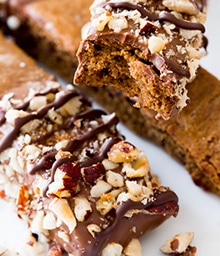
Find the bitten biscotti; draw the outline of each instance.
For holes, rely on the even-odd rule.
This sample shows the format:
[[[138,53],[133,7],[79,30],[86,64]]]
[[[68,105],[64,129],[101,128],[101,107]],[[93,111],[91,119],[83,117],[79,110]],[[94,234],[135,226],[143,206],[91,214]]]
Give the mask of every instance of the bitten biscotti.
[[[157,117],[168,119],[175,115],[187,105],[189,100],[187,93],[186,85],[195,78],[200,59],[203,53],[204,41],[203,33],[206,31],[202,24],[205,20],[205,6],[202,1],[195,2],[190,0],[180,1],[163,0],[159,1],[141,1],[131,0],[123,1],[95,0],[90,8],[91,14],[91,22],[84,27],[82,33],[83,39],[81,43],[77,54],[79,63],[74,79],[75,84],[79,85],[100,86],[108,86],[115,87],[125,92],[128,97],[135,97],[135,102],[134,106],[142,108],[149,108],[154,110],[158,113]]]
[[[48,244],[50,255],[61,255],[64,251],[71,255],[86,256],[111,255],[115,251],[117,255],[126,254],[131,255],[129,249],[141,251],[140,244],[137,239],[146,232],[158,226],[171,216],[176,216],[178,212],[178,196],[168,188],[159,184],[158,179],[151,174],[149,164],[145,155],[133,145],[124,139],[116,127],[118,120],[115,114],[108,114],[102,110],[93,108],[89,100],[71,85],[67,85],[63,88],[42,70],[10,41],[6,40],[0,35],[0,49],[1,59],[6,61],[1,67],[2,73],[0,85],[1,90],[0,111],[0,173],[1,179],[0,186],[1,198],[7,201],[14,202],[18,216],[26,222],[33,235],[28,244],[31,255],[39,255],[43,251],[33,251],[43,247],[34,245],[43,241]],[[25,81],[14,88],[8,88],[11,84],[9,70],[11,66],[8,60],[12,60],[18,67],[13,69],[15,79]],[[45,74],[41,78],[31,77],[32,73]],[[33,241],[36,236],[38,240]]]

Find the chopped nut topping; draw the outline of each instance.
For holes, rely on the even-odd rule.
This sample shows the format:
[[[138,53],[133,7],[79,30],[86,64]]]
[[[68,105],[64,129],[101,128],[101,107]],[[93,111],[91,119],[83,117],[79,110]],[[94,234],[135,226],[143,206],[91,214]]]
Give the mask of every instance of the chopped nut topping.
[[[50,204],[49,208],[55,215],[56,213],[57,218],[64,222],[67,226],[69,228],[69,232],[72,233],[75,228],[77,224],[75,217],[66,199],[54,199]]]
[[[142,249],[140,241],[137,239],[132,239],[130,243],[128,245],[124,250],[123,253],[127,256],[142,256]]]
[[[163,0],[162,2],[164,6],[165,6],[171,10],[182,13],[186,13],[192,15],[197,15],[199,13],[199,9],[197,7],[195,3],[189,0],[177,0],[179,1],[173,0]]]
[[[92,210],[90,202],[86,198],[77,196],[76,198],[75,196],[74,202],[75,204],[74,209],[75,215],[77,219],[77,220],[81,222],[85,220],[85,218],[89,212],[93,211]]]
[[[127,142],[123,141],[122,141],[118,143],[113,145],[113,146],[108,154],[108,156],[109,160],[115,163],[127,162],[131,162],[137,158],[139,154],[139,152],[137,148],[131,144]]]
[[[106,193],[107,192],[112,188],[112,186],[106,182],[102,180],[100,180],[96,183],[97,184],[93,186],[91,190],[91,192],[90,192],[92,197],[99,197]]]
[[[25,185],[21,185],[18,196],[16,204],[18,211],[20,211],[25,212],[29,197],[28,189]]]
[[[102,256],[121,256],[123,248],[120,244],[116,243],[110,243],[103,249]]]
[[[185,233],[181,233],[166,241],[166,244],[161,247],[160,249],[163,253],[167,254],[176,253],[182,253],[186,251],[188,247],[191,243],[193,239],[194,235],[194,233],[192,232],[187,232]]]
[[[96,233],[101,232],[101,229],[98,225],[94,224],[89,224],[87,227],[87,228],[89,232],[92,236],[93,237],[95,238],[96,237]]]
[[[78,241],[77,232],[82,227],[88,237],[88,244],[93,243],[100,232],[104,232],[111,227],[120,211],[119,207],[136,202],[144,208],[157,185],[150,172],[148,161],[144,154],[131,144],[122,140],[122,137],[115,128],[118,121],[115,114],[109,115],[99,110],[91,110],[91,106],[81,106],[82,102],[72,91],[53,93],[58,89],[57,84],[52,82],[46,85],[48,93],[43,92],[40,97],[33,88],[24,102],[13,98],[13,94],[4,96],[0,103],[0,108],[4,109],[6,116],[4,122],[13,129],[18,119],[22,126],[15,127],[19,132],[0,153],[1,168],[0,173],[0,198],[15,202],[19,217],[26,221],[33,235],[28,241],[28,248],[27,255],[32,255],[32,250],[42,251],[42,243],[48,245],[51,233],[56,235],[54,240],[61,241],[66,244],[73,240]],[[122,255],[124,247],[117,243],[110,243],[103,249],[102,256]],[[119,218],[131,218],[137,214],[147,214],[145,209],[126,209]],[[126,255],[133,256],[134,244],[137,244],[136,256],[140,251],[137,241],[132,241],[126,249]],[[61,249],[55,245],[50,248],[48,255],[53,256],[61,256]],[[53,107],[49,110],[47,108],[67,96],[68,100],[73,94],[73,98],[57,108]],[[25,105],[24,110],[17,110],[14,106],[22,106]],[[132,225],[132,231],[136,232],[136,227]],[[96,118],[92,119],[90,113],[94,114]],[[45,110],[41,117],[41,109]]]

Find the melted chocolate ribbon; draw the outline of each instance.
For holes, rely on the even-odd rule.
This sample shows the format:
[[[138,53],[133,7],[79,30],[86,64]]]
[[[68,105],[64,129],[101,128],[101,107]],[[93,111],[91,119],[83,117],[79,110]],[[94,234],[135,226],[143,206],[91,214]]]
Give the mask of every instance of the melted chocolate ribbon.
[[[121,2],[117,3],[113,2],[108,2],[103,4],[102,4],[99,6],[104,7],[109,6],[114,9],[121,8],[131,10],[138,10],[141,14],[143,18],[147,17],[149,20],[154,21],[166,21],[175,24],[177,27],[189,30],[200,30],[203,34],[205,31],[205,27],[200,23],[195,23],[179,19],[170,13],[166,11],[161,11],[158,15],[148,12],[143,6],[137,5],[132,4],[128,2]]]

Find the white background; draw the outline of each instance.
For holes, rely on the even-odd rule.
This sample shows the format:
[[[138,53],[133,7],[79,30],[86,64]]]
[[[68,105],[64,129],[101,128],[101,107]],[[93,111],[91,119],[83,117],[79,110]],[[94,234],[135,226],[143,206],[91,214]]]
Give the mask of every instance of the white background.
[[[143,245],[143,256],[163,256],[159,250],[160,246],[169,238],[178,233],[191,231],[194,232],[194,239],[192,245],[197,246],[197,256],[220,256],[220,198],[212,194],[207,193],[195,186],[187,172],[182,166],[165,153],[158,147],[128,131],[124,126],[120,125],[119,128],[126,137],[126,139],[134,144],[140,149],[144,150],[149,159],[152,171],[159,176],[163,184],[172,187],[179,197],[180,203],[180,211],[177,218],[171,218],[158,228],[143,236],[141,240]],[[202,61],[202,66],[220,79],[220,4],[219,0],[209,0],[208,17],[206,25],[207,30],[206,35],[209,39],[208,54]],[[20,224],[16,222],[12,215],[8,215],[8,211],[0,201],[0,244],[10,248],[18,247],[20,238],[26,236]]]

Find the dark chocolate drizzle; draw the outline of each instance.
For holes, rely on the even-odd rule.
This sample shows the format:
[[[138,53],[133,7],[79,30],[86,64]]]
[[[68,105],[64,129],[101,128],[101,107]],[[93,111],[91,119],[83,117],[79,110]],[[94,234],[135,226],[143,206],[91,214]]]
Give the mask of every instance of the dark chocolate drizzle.
[[[114,117],[104,124],[102,124],[89,131],[78,138],[75,138],[71,140],[70,141],[66,147],[61,150],[66,151],[68,151],[72,153],[76,150],[83,145],[83,143],[90,139],[91,139],[97,135],[97,134],[106,130],[109,130],[112,126],[117,124],[118,123],[118,119],[115,115]],[[56,150],[52,150],[52,151],[47,152],[43,157],[38,163],[34,165],[30,171],[30,174],[33,175],[40,171],[42,171],[46,169],[45,165],[48,161],[49,160],[53,160],[54,158],[54,162],[52,166],[52,170],[54,170],[63,163],[60,159],[55,161],[55,156],[57,152]],[[102,160],[105,156],[108,150],[112,145],[120,140],[119,138],[112,138],[105,141],[109,141],[108,142],[106,146],[104,144],[104,149],[96,156],[90,159],[88,159],[81,163],[81,167],[85,167],[91,165],[96,162]],[[71,157],[66,157],[64,161],[65,162],[75,161],[77,158],[73,156],[73,158]],[[94,110],[91,110],[91,114],[93,112],[94,114]],[[90,112],[86,111],[87,115]],[[99,110],[97,110],[98,114]]]
[[[35,96],[42,96],[46,95],[50,93],[54,93],[54,94],[58,92],[58,89],[56,88],[50,88],[48,89],[42,90],[42,91],[35,94]],[[14,108],[17,110],[26,110],[29,106],[32,99],[31,99],[27,101],[26,101],[22,104],[17,106],[17,107]]]
[[[14,120],[14,126],[9,133],[8,133],[4,135],[0,142],[0,152],[1,152],[11,145],[11,144],[19,133],[22,126],[29,122],[30,121],[36,119],[40,119],[47,114],[48,110],[52,108],[56,109],[60,107],[73,97],[78,95],[79,94],[74,91],[68,91],[58,99],[53,102],[48,104],[40,109],[35,113],[31,113],[23,117],[19,117]]]
[[[80,168],[90,166],[98,162],[100,162],[105,158],[107,153],[113,144],[118,143],[121,139],[117,135],[117,131],[111,130],[111,128],[115,126],[119,121],[116,115],[114,115],[105,123],[101,124],[97,126],[92,129],[88,130],[83,134],[70,140],[66,147],[61,150],[71,152],[72,155],[70,157],[66,157],[56,160],[55,157],[58,151],[54,149],[49,151],[42,156],[41,160],[34,165],[29,172],[31,176],[36,174],[36,173],[44,171],[51,168],[50,177],[49,181],[46,187],[43,192],[44,197],[45,196],[49,185],[54,181],[54,176],[57,168],[63,164],[69,162],[75,162],[78,160],[76,155],[74,155],[74,151],[80,150],[86,141],[92,140],[97,134],[108,130],[112,137],[107,138],[104,142],[99,153],[98,153],[92,157],[78,163]],[[98,109],[89,109],[73,117],[73,121],[80,120],[94,120],[101,117],[102,115],[106,115],[105,111]]]
[[[103,245],[108,238],[109,236],[110,238],[112,234],[116,229],[117,231],[117,227],[122,219],[125,218],[125,214],[130,210],[134,209],[141,210],[145,210],[149,212],[151,212],[152,215],[155,210],[155,214],[160,214],[160,215],[169,213],[175,216],[177,215],[179,208],[177,204],[178,200],[178,199],[177,195],[173,192],[172,191],[160,192],[159,190],[155,190],[154,195],[153,200],[149,200],[147,204],[144,204],[140,202],[134,202],[130,200],[124,202],[116,208],[116,211],[114,221],[109,227],[101,232],[97,233],[96,239],[96,243],[91,252],[90,251],[90,256],[95,256],[99,255]],[[160,209],[160,212],[156,210]]]
[[[144,7],[144,6],[139,5],[135,5],[128,2],[120,2],[118,3],[109,2],[99,5],[103,7],[109,6],[113,9],[121,8],[131,10],[138,10],[141,14],[143,18],[148,17],[149,20],[154,21],[166,21],[175,24],[177,27],[189,30],[200,30],[203,34],[205,31],[205,27],[200,23],[195,23],[179,19],[170,13],[166,11],[161,11],[159,14],[159,15],[148,12]]]

